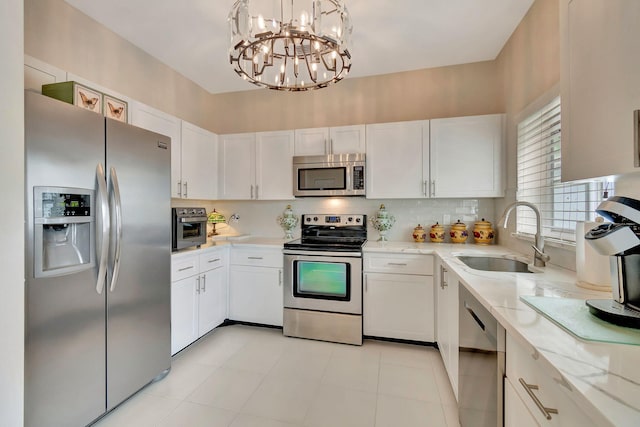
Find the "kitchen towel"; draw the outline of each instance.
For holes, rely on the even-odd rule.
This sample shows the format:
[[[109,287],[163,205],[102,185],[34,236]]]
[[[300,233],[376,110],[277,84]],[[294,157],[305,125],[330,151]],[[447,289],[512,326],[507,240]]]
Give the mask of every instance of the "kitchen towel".
[[[533,296],[520,296],[521,300],[553,322],[577,337],[584,340],[633,345],[640,345],[640,330],[619,326],[606,322],[591,314],[583,299]]]
[[[607,291],[611,290],[611,274],[609,257],[599,254],[584,238],[585,233],[601,224],[597,222],[592,222],[576,221],[576,263],[577,285],[584,288],[602,291]]]

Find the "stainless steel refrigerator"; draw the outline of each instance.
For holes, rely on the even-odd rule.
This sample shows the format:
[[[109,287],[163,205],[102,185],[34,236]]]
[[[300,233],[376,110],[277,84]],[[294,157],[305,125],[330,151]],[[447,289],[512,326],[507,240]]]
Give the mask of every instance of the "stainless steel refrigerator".
[[[26,175],[25,180],[26,273],[25,384],[25,426],[85,426],[100,417],[152,381],[165,375],[170,368],[170,254],[171,242],[170,171],[170,139],[36,93],[25,92]]]

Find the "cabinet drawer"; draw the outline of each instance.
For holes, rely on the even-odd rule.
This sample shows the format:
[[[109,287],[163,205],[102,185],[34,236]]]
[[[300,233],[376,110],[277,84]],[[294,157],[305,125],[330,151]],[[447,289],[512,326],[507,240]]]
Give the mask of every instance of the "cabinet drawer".
[[[172,257],[171,266],[171,282],[175,281],[180,280],[193,275],[199,274],[200,270],[199,265],[199,255],[193,255],[186,257]]]
[[[364,272],[376,272],[402,274],[433,275],[433,267],[434,259],[432,255],[409,255],[387,254],[364,254]]]
[[[232,248],[231,253],[231,264],[236,265],[258,266],[280,268],[283,266],[283,255],[281,249],[268,249]]]
[[[216,251],[203,254],[199,255],[199,263],[201,271],[206,271],[218,268],[224,266],[225,262],[225,254],[221,251]]]
[[[547,366],[543,366],[537,358],[537,351],[533,348],[522,344],[507,334],[506,353],[507,357],[506,364],[506,375],[518,395],[528,410],[532,414],[539,425],[544,426],[583,426],[588,427],[598,425],[583,409],[575,403],[585,399],[575,391],[571,391],[568,385],[564,387],[565,380],[559,372]],[[548,417],[536,403],[536,398],[540,405],[548,409],[557,410],[558,414],[550,412]]]

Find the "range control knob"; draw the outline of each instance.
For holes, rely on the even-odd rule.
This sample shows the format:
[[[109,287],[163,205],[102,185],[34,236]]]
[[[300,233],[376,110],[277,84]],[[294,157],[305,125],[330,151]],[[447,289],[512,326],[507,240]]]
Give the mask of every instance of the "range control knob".
[[[353,217],[348,217],[347,221],[349,222],[353,222]]]
[[[311,220],[311,218],[310,217],[306,217],[306,222],[310,222]]]
[[[356,222],[359,223],[361,222],[361,218],[356,218]]]
[[[317,216],[313,218],[313,221],[316,222],[318,221],[318,217]]]

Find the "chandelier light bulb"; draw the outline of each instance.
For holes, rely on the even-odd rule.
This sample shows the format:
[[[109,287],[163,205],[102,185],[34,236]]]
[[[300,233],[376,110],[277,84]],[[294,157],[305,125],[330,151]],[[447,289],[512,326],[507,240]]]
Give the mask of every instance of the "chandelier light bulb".
[[[237,74],[256,85],[277,90],[300,91],[322,88],[339,81],[346,76],[351,66],[351,55],[348,48],[352,29],[350,16],[345,4],[345,0],[295,0],[295,10],[293,0],[236,0],[229,14],[228,21],[230,31],[229,52],[229,60]]]

